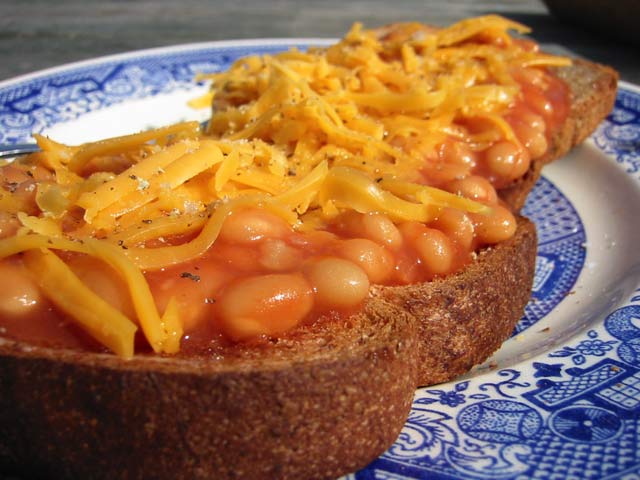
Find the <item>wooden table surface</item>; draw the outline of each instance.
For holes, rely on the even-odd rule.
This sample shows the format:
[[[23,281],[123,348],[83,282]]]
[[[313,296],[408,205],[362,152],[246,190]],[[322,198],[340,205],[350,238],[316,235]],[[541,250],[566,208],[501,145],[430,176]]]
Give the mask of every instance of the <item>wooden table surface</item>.
[[[444,25],[466,17],[491,13],[499,13],[533,27],[533,36],[548,50],[582,56],[611,65],[620,71],[622,80],[640,84],[640,55],[635,48],[573,26],[563,24],[550,15],[542,2],[535,0],[482,0],[478,1],[456,0],[433,1],[422,0],[237,0],[230,2],[199,0],[158,0],[136,1],[110,0],[0,0],[0,80],[52,66],[108,54],[159,46],[224,39],[280,37],[340,37],[356,19],[371,27],[397,21],[417,20],[434,24]]]

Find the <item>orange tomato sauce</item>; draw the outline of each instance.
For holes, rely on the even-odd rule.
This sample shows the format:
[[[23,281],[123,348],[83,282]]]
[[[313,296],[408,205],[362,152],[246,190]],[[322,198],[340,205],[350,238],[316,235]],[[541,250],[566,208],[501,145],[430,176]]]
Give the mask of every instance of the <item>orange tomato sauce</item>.
[[[424,157],[424,167],[419,173],[419,182],[486,204],[493,210],[487,215],[443,207],[430,223],[394,222],[385,214],[373,212],[364,214],[350,211],[340,214],[321,230],[298,233],[276,214],[255,207],[234,211],[225,221],[217,241],[201,258],[155,271],[143,272],[159,311],[163,312],[173,297],[177,303],[184,331],[179,355],[211,355],[221,347],[240,341],[258,342],[284,334],[299,325],[352,314],[366,301],[370,285],[405,285],[445,277],[464,268],[478,249],[510,239],[516,229],[516,218],[500,200],[496,191],[513,183],[526,174],[532,161],[545,155],[555,133],[569,113],[568,86],[544,69],[525,68],[512,73],[522,92],[502,117],[511,126],[516,138],[495,137],[495,126],[485,118],[469,116],[456,121],[454,128],[473,138],[474,146],[453,134],[436,149],[435,157]],[[67,319],[38,291],[37,282],[23,265],[19,254],[0,261],[0,277],[5,285],[0,292],[0,336],[39,345],[99,351],[107,350]],[[57,253],[88,287],[127,316],[136,319],[126,285],[114,270],[97,260],[81,254]],[[52,177],[47,169],[7,165],[0,169],[3,190],[18,192],[28,214],[37,214],[34,182]],[[0,239],[14,235],[21,226],[15,215],[0,211]],[[195,233],[179,237],[155,240],[146,244],[149,248],[188,241]],[[405,138],[389,142],[400,149],[414,149],[420,138]],[[136,336],[136,352],[151,351],[140,331]],[[69,216],[69,222],[80,221],[80,213]]]
[[[327,229],[306,233],[296,232],[275,214],[253,207],[233,213],[225,223],[219,238],[203,257],[179,265],[144,273],[159,311],[163,312],[172,296],[177,300],[184,330],[181,351],[184,355],[206,354],[232,341],[248,340],[256,337],[250,323],[253,316],[263,324],[267,321],[270,334],[277,336],[300,324],[311,323],[325,316],[344,316],[355,312],[364,301],[371,284],[404,285],[446,276],[462,268],[479,247],[511,237],[515,227],[513,214],[499,204],[493,187],[478,177],[469,177],[461,188],[456,182],[453,187],[482,192],[477,198],[493,206],[494,214],[490,216],[468,214],[454,209],[446,209],[431,223],[406,222],[396,225],[383,215],[348,212],[338,217]],[[0,331],[3,336],[39,345],[79,348],[100,351],[104,349],[70,322],[38,292],[36,281],[21,265],[20,255],[0,261],[0,275],[6,279],[7,286],[0,292]],[[99,296],[131,318],[136,317],[125,284],[115,271],[98,260],[81,254],[58,253],[77,276]],[[502,223],[488,228],[482,226],[492,217],[502,218]],[[147,351],[143,337],[138,336],[137,351]],[[181,239],[165,239],[166,243],[185,241]]]

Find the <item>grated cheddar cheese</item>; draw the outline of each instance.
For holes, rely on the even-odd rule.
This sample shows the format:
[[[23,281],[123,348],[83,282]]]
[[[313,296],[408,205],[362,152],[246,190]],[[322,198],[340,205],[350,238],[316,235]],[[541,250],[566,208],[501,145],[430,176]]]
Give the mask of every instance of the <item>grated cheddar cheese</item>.
[[[236,210],[251,207],[267,208],[299,232],[321,229],[346,210],[382,213],[395,222],[431,222],[446,207],[483,215],[492,208],[435,187],[472,174],[473,165],[442,161],[442,145],[451,140],[464,145],[472,152],[481,152],[500,140],[519,145],[518,137],[504,117],[523,94],[514,73],[523,69],[568,65],[568,59],[543,54],[511,38],[507,31],[528,32],[524,26],[496,15],[465,20],[447,28],[436,29],[418,24],[397,25],[369,31],[356,23],[343,39],[331,47],[241,58],[226,72],[203,76],[212,83],[211,92],[193,105],[212,104],[212,114],[206,132],[199,132],[197,123],[189,122],[79,146],[66,146],[36,134],[42,151],[26,159],[25,163],[45,167],[52,175],[37,185],[34,210],[6,189],[0,195],[2,211],[17,214],[21,227],[15,235],[0,240],[0,259],[25,251],[27,268],[41,276],[41,288],[77,323],[119,356],[133,356],[133,333],[139,324],[154,352],[175,353],[179,349],[182,330],[179,308],[172,298],[161,316],[142,273],[164,269],[202,256],[214,245],[226,218]],[[89,254],[114,267],[126,281],[137,318],[128,318],[101,301],[98,316],[89,307],[96,299],[52,251]],[[186,235],[187,241],[174,244],[163,239]],[[56,292],[55,284],[65,281],[66,288]]]

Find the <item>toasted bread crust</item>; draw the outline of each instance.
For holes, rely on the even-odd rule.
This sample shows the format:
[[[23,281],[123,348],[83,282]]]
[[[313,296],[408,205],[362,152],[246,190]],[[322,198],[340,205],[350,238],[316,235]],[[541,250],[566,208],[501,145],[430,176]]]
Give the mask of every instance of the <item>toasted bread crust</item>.
[[[338,322],[324,326],[322,332],[298,332],[297,338],[267,347],[262,360],[234,355],[220,359],[194,360],[141,357],[126,362],[114,356],[31,348],[11,342],[0,343],[0,423],[4,432],[0,441],[0,471],[19,467],[21,475],[64,479],[93,478],[185,478],[330,478],[365,465],[377,457],[394,441],[407,416],[415,387],[416,325],[412,318],[392,305],[373,299],[361,314],[351,319],[349,328]]]
[[[521,218],[515,238],[480,253],[477,260],[464,270],[445,279],[409,287],[380,287],[374,290],[363,311],[347,320],[332,320],[314,328],[307,327],[259,349],[237,347],[215,359],[176,359],[139,356],[127,362],[115,356],[32,347],[6,341],[0,343],[0,422],[6,434],[0,442],[0,468],[21,468],[21,474],[53,475],[57,478],[330,478],[358,468],[377,458],[395,439],[406,418],[415,387],[452,378],[488,356],[509,336],[529,296],[535,255],[535,229],[529,221]],[[519,268],[510,268],[509,258],[521,259]]]
[[[374,287],[363,311],[347,320],[320,322],[260,348],[236,348],[209,359],[182,359],[139,356],[128,362],[113,356],[34,347],[0,339],[0,471],[15,471],[25,478],[118,478],[127,479],[150,478],[330,478],[361,468],[384,451],[394,441],[407,416],[415,387],[449,380],[487,358],[510,335],[529,297],[535,260],[535,227],[525,219],[519,219],[515,237],[483,252],[461,272],[429,283],[402,287]],[[550,154],[535,162],[524,180],[500,192],[501,197],[518,210],[538,177],[543,164],[565,153],[574,144],[581,141],[609,110],[615,96],[615,74],[607,68],[580,61],[560,74],[571,84],[572,106],[568,123],[553,136]],[[589,71],[593,80],[580,83]]]
[[[527,219],[519,217],[516,235],[506,242],[480,253],[475,261],[456,275],[431,282],[403,287],[377,287],[381,297],[409,312],[419,320],[420,340],[417,382],[421,385],[429,385],[447,381],[465,372],[488,357],[510,336],[530,297],[534,271],[537,244],[535,226]]]

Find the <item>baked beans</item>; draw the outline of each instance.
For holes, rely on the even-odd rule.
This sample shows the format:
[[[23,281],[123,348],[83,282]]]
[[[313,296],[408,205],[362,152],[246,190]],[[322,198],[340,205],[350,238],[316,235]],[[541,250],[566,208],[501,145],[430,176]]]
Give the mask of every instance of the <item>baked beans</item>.
[[[271,274],[246,277],[233,283],[224,289],[216,303],[216,320],[221,330],[232,339],[237,341],[263,334],[271,335],[287,331],[300,323],[311,311],[314,305],[313,292],[307,280],[299,273],[292,274]]]
[[[546,132],[546,123],[543,117],[535,113],[525,106],[518,106],[507,118],[507,120],[514,124],[520,123],[528,126],[540,132]]]
[[[292,270],[298,266],[302,260],[302,255],[300,251],[295,248],[290,246],[284,241],[280,239],[273,239],[269,238],[260,243],[258,260],[260,265],[267,270],[280,272],[285,271]]]
[[[421,129],[434,126],[428,114],[390,123],[359,118],[357,104],[337,106],[345,125],[383,141],[410,157],[412,172],[373,167],[372,176],[383,179],[397,174],[398,180],[438,187],[492,207],[491,214],[475,214],[447,207],[429,207],[429,224],[397,221],[404,215],[349,211],[331,219],[327,208],[313,218],[320,224],[318,231],[296,230],[271,210],[255,207],[235,211],[224,220],[218,238],[202,258],[160,271],[144,272],[161,314],[171,299],[176,299],[186,333],[211,329],[215,337],[243,340],[258,336],[278,334],[333,310],[336,315],[349,314],[366,300],[371,284],[393,285],[419,282],[456,272],[476,248],[510,239],[517,227],[515,216],[499,202],[497,190],[525,175],[532,161],[546,154],[550,137],[566,117],[569,97],[564,83],[538,67],[507,71],[522,88],[510,105],[496,106],[489,115],[478,113],[471,104],[452,114],[453,121],[437,126],[438,136],[423,135]],[[37,180],[49,181],[55,174],[38,165],[17,162],[0,168],[0,187],[14,196],[8,201],[10,212],[0,212],[0,239],[17,233],[20,223],[12,212],[18,209],[30,214],[42,214],[35,200]],[[38,309],[46,310],[50,318],[65,319],[42,297],[36,282],[16,259],[0,263],[0,277],[10,279],[0,294],[0,327],[10,322],[3,317],[19,317]],[[127,287],[114,269],[101,262],[82,255],[61,253],[76,275],[99,296],[131,318],[136,317]],[[322,135],[303,135],[306,127],[292,118],[279,119],[285,127],[270,138],[295,149],[320,150],[327,139]],[[62,231],[74,233],[84,224],[84,211],[74,203],[61,222]],[[383,79],[357,75],[348,80],[360,91],[373,92],[385,87]],[[473,40],[503,46],[507,37],[490,32],[478,34]],[[189,189],[206,188],[213,172],[206,172],[189,184]],[[167,246],[190,240],[195,231],[166,238]],[[109,175],[125,169],[124,158],[115,158]],[[403,162],[405,157],[389,151],[380,161]],[[85,175],[99,168],[100,158],[93,158],[84,169]],[[515,137],[506,135],[496,113],[512,127]],[[537,46],[527,40],[515,40],[524,50],[537,50]],[[153,239],[143,246],[150,248],[166,244],[164,239]],[[406,192],[400,195],[404,200],[416,201],[415,196]],[[479,82],[490,84],[491,68]],[[356,166],[358,152],[345,162]],[[229,102],[229,98],[213,100],[219,106]],[[410,33],[399,29],[397,35],[409,38]],[[220,123],[209,132],[224,132]],[[327,149],[329,164],[336,154]],[[364,159],[369,151],[366,144],[361,152]],[[238,107],[246,98],[230,102]],[[294,92],[295,101],[301,100],[300,92]],[[314,198],[310,208],[319,207]],[[87,182],[98,182],[98,175]]]
[[[341,241],[337,248],[338,253],[344,258],[354,263],[364,270],[369,280],[373,283],[382,283],[390,277],[393,269],[393,255],[384,247],[369,239],[359,238],[361,239],[350,239]]]
[[[0,211],[0,238],[6,238],[14,235],[18,231],[20,224],[15,214],[9,213],[4,211]]]
[[[490,171],[502,180],[511,181],[520,177],[526,173],[530,164],[530,158],[529,153],[520,146],[508,141],[500,141],[488,148],[485,153],[485,161]]]
[[[396,226],[386,215],[378,213],[361,214],[361,220],[362,230],[365,236],[379,244],[384,245],[392,249],[399,249],[402,243],[402,238],[400,233]]]
[[[422,267],[421,261],[412,249],[407,248],[400,251],[396,254],[395,268],[393,274],[393,281],[401,285],[412,284],[427,279],[428,275],[424,271]]]
[[[466,165],[470,168],[475,166],[477,162],[477,155],[467,144],[457,141],[447,141],[440,146],[439,153],[439,157],[444,163],[451,164],[457,164]]]
[[[285,221],[276,215],[263,209],[254,208],[250,208],[235,212],[228,216],[224,222],[218,237],[223,241],[235,244],[250,244],[267,237],[272,238],[280,238],[286,235],[291,229]]]
[[[322,251],[331,247],[339,238],[335,233],[323,230],[315,230],[307,232],[292,234],[288,239],[290,244],[294,247],[299,248],[307,253]]]
[[[130,297],[127,286],[119,274],[111,267],[105,263],[95,258],[84,255],[72,255],[67,259],[66,263],[80,280],[97,295],[129,318],[136,318],[135,312]]]
[[[253,272],[259,264],[259,257],[260,253],[255,245],[239,245],[222,242],[216,242],[211,251],[212,256],[219,260],[221,264],[225,265],[229,268],[243,272]]]
[[[429,224],[429,226],[443,232],[459,246],[465,251],[470,251],[473,245],[475,234],[475,227],[469,216],[465,212],[451,208],[446,208],[439,214],[437,219]]]
[[[172,296],[177,303],[184,333],[190,333],[208,321],[212,316],[213,307],[217,300],[217,293],[233,279],[234,275],[212,258],[208,258],[169,268],[161,272],[151,272],[146,275],[159,312],[164,312]]]
[[[365,237],[381,245],[384,245],[392,249],[396,249],[400,247],[402,243],[402,238],[395,224],[384,214],[377,213],[373,212],[365,214],[353,211],[349,211],[340,215],[333,223],[332,228],[336,230],[341,236],[352,237]]]
[[[542,70],[534,68],[523,68],[513,73],[515,78],[522,83],[527,84],[534,85],[539,87],[543,87],[546,81],[546,75]]]
[[[549,117],[553,115],[554,107],[552,102],[544,93],[544,92],[536,88],[532,88],[524,90],[525,98],[525,103],[535,112],[545,118]]]
[[[34,311],[41,308],[43,299],[38,286],[34,281],[29,273],[22,265],[12,263],[8,261],[0,261],[0,278],[4,279],[2,288],[0,290],[0,313],[7,316],[20,318],[21,317],[33,314]]]
[[[480,244],[495,244],[508,239],[513,236],[517,228],[517,224],[514,216],[509,209],[501,205],[494,205],[492,213],[488,215],[476,214],[469,214],[475,225],[476,239]]]
[[[351,237],[362,236],[363,224],[363,214],[352,210],[349,210],[339,215],[332,223],[334,229],[340,236]]]
[[[429,228],[422,224],[417,222],[406,222],[400,226],[401,231],[406,242],[414,248],[424,268],[431,276],[436,275],[443,275],[451,271],[455,258],[455,249],[450,239],[441,231],[433,228]]]
[[[542,156],[547,151],[548,143],[543,130],[536,129],[536,128],[523,123],[517,123],[514,127],[514,131],[519,140],[527,149],[531,158],[537,158]]]
[[[316,300],[320,306],[326,309],[339,309],[352,308],[358,305],[367,297],[370,284],[366,273],[361,267],[350,261],[335,257],[325,257],[317,259],[313,259],[304,267],[304,272],[315,292]]]
[[[445,190],[476,201],[487,204],[495,204],[497,201],[497,193],[491,182],[484,177],[477,175],[473,175],[460,179],[454,180],[444,185]]]

